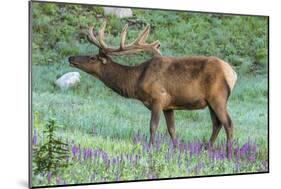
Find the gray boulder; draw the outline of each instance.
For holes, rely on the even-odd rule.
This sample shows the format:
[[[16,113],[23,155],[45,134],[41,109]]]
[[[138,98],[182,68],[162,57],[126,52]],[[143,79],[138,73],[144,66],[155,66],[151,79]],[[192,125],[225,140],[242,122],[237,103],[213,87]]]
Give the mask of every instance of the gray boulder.
[[[129,8],[120,8],[108,7],[104,7],[103,10],[104,10],[104,14],[106,15],[110,15],[110,14],[114,15],[119,18],[132,17],[132,10]]]
[[[78,72],[70,72],[68,73],[67,73],[63,75],[55,81],[55,84],[62,89],[67,89],[76,85],[80,82],[80,73]]]

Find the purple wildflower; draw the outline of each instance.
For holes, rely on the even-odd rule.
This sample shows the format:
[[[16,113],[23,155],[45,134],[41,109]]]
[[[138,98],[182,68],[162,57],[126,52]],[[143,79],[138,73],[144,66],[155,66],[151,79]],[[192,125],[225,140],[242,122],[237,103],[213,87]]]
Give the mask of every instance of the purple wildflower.
[[[251,157],[250,160],[251,161],[255,161],[256,159],[256,155],[257,147],[255,143],[252,148],[251,156],[249,157]]]
[[[239,147],[237,147],[234,149],[234,153],[236,161],[238,161],[240,158],[240,152]]]
[[[78,148],[77,149],[78,159],[80,162],[81,158],[81,150],[82,152],[81,148],[80,143]]]
[[[255,145],[251,145],[249,141],[248,142],[248,152],[247,150],[246,154],[248,161],[252,161],[251,162],[255,161],[256,152],[256,148]]]
[[[213,162],[214,160],[214,150],[210,150],[208,153],[209,157]]]
[[[107,164],[108,156],[108,154],[106,152],[102,151],[102,158],[105,164]]]
[[[197,157],[199,155],[199,151],[200,145],[199,147],[200,144],[196,142],[194,144],[194,153]]]
[[[219,159],[222,160],[226,157],[225,154],[225,149],[223,148],[219,150]]]
[[[179,146],[180,153],[182,153],[184,151],[185,147],[186,146],[182,143],[180,143]]]
[[[115,157],[114,159],[113,157],[112,162],[114,166],[116,165],[116,161],[117,161]]]
[[[138,130],[137,135],[137,142],[139,143],[141,139],[140,134],[140,130]]]
[[[92,148],[89,148],[88,152],[88,156],[91,160],[92,158]]]
[[[160,143],[159,141],[157,144],[156,142],[156,149],[159,153],[160,150],[160,146],[161,148]]]
[[[191,144],[190,151],[190,158],[192,158],[193,154],[193,148]]]
[[[255,157],[252,155],[251,154],[248,158],[248,159],[250,162],[254,162],[255,161]]]
[[[85,147],[83,150],[83,157],[85,161],[87,158],[87,149]]]
[[[155,179],[157,177],[152,173],[148,175],[148,179]]]
[[[99,152],[100,151],[96,150],[94,152],[94,160],[95,162],[99,154]]]
[[[48,182],[49,185],[51,182],[52,173],[50,171],[47,176]]]
[[[220,156],[220,155],[219,151],[215,150],[217,151],[214,151],[214,156],[215,160],[219,160]]]
[[[173,147],[172,145],[173,149],[177,148],[179,141],[176,139],[172,140]]]
[[[233,147],[231,143],[226,144],[228,145],[229,152],[227,152],[228,154],[227,153],[228,159],[232,159],[233,149]]]
[[[34,129],[33,138],[32,143],[34,144],[32,145],[37,145],[38,142],[37,129]]]

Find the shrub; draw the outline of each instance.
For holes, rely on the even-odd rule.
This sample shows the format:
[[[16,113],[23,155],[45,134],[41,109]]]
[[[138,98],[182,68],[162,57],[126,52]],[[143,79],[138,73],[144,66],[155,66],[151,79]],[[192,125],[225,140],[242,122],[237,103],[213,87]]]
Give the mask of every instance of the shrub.
[[[43,173],[47,174],[48,173],[56,174],[59,169],[60,168],[64,168],[68,166],[68,164],[65,160],[69,157],[69,153],[68,144],[64,143],[57,138],[55,134],[55,130],[59,127],[56,124],[54,119],[50,119],[46,125],[46,127],[44,131],[46,139],[46,140],[42,146],[34,147],[33,154],[34,152],[34,156],[33,162],[37,165],[33,167],[34,173],[36,174]]]

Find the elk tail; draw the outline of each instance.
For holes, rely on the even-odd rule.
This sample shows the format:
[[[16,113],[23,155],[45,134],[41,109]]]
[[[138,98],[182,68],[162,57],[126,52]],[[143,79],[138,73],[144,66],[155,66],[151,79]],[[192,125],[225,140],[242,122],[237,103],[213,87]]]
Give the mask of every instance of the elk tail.
[[[226,80],[228,87],[229,85],[230,91],[232,91],[236,83],[237,79],[237,74],[234,70],[230,65],[230,64],[227,63],[223,61],[222,68],[223,66],[223,71],[225,76],[225,80]]]

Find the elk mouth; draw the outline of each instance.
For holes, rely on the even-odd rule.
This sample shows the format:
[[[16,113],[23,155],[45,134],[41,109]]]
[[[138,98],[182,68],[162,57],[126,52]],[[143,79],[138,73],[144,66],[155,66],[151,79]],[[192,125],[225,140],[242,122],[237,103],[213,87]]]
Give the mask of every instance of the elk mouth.
[[[72,67],[77,67],[77,64],[72,62],[71,62],[68,64]]]

